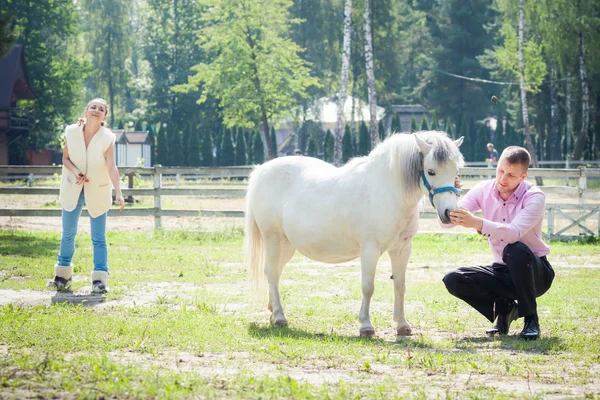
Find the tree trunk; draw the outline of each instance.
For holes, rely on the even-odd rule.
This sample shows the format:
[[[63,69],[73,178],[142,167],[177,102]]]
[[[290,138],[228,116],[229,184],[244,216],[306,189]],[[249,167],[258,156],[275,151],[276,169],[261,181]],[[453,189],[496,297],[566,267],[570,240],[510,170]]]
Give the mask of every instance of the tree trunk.
[[[567,74],[566,89],[566,119],[567,117],[566,126],[566,148],[565,152],[566,168],[569,168],[569,161],[573,158],[571,157],[572,143],[572,135],[573,131],[572,116],[572,105],[571,82],[571,74],[570,70]]]
[[[379,137],[377,127],[377,123],[376,106],[377,100],[375,80],[373,64],[373,52],[372,37],[370,19],[370,4],[369,0],[365,0],[365,10],[363,18],[365,39],[365,59],[368,84],[368,96],[370,116],[369,129],[369,133],[371,140],[371,148],[374,149],[379,141]]]
[[[334,165],[338,166],[342,165],[342,149],[343,127],[343,110],[346,98],[346,92],[347,88],[350,59],[351,29],[351,20],[352,0],[345,0],[344,15],[344,30],[343,49],[342,66],[340,88],[338,98],[337,117],[335,133],[334,150]]]
[[[581,115],[582,120],[581,125],[581,129],[577,137],[573,158],[581,161],[588,137],[589,121],[589,90],[587,80],[587,74],[585,62],[583,33],[580,29],[579,34],[579,60],[580,68],[581,90],[581,104],[582,108]]]
[[[519,0],[520,9],[519,28],[518,40],[519,54],[520,86],[522,106],[522,113],[524,129],[524,133],[527,147],[530,153],[532,162],[534,168],[539,168],[531,136],[528,115],[527,97],[524,76],[524,56],[523,52],[524,24],[525,15],[524,6],[524,0]],[[541,177],[535,176],[537,186],[543,185],[543,181]]]
[[[550,70],[551,78],[550,87],[551,107],[550,130],[550,151],[549,158],[552,160],[560,160],[560,140],[559,121],[558,98],[558,86],[555,77],[556,65],[553,63]]]

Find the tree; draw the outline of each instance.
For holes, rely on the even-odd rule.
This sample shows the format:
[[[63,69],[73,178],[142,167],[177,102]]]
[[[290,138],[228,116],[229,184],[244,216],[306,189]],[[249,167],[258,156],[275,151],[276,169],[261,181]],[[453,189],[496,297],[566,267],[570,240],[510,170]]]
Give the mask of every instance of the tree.
[[[363,18],[364,35],[365,45],[364,43],[365,54],[365,60],[368,85],[368,97],[370,114],[369,127],[369,134],[371,142],[370,148],[374,148],[379,141],[379,137],[377,127],[377,117],[376,113],[377,101],[377,96],[375,78],[373,67],[373,50],[371,26],[370,5],[369,0],[365,0],[364,8],[365,7]]]
[[[303,50],[288,38],[292,25],[298,22],[290,18],[289,8],[293,4],[291,0],[259,0],[244,2],[233,0],[201,0],[208,10],[202,14],[203,26],[198,33],[201,47],[210,56],[206,61],[191,68],[195,74],[189,77],[187,84],[174,86],[173,90],[182,93],[201,90],[200,103],[206,101],[210,93],[218,98],[223,111],[224,123],[228,126],[254,127],[259,120],[267,143],[268,159],[274,158],[269,123],[285,115],[296,105],[298,100],[307,97],[307,88],[318,85],[317,79],[311,76],[308,64],[297,55]]]
[[[232,138],[232,134],[230,129],[225,129],[223,133],[221,149],[221,153],[220,166],[233,166],[235,163],[235,155],[233,143]]]
[[[448,116],[444,125],[444,129],[446,133],[447,133],[449,137],[455,137],[453,133],[453,129],[451,120],[450,116]]]
[[[328,129],[325,135],[324,140],[323,146],[324,154],[323,158],[325,162],[333,163],[334,138],[330,130]]]
[[[398,114],[396,113],[395,113],[392,119],[391,126],[391,133],[398,133],[402,132],[402,130],[400,118]]]
[[[156,164],[160,164],[164,166],[168,165],[169,160],[168,159],[169,154],[168,150],[168,146],[166,134],[167,128],[165,123],[159,129],[157,137],[157,157]]]
[[[134,131],[142,131],[143,127],[141,118],[140,120],[139,118],[135,123],[134,127]]]
[[[437,111],[434,109],[431,114],[432,115],[431,120],[431,130],[435,130],[436,131],[440,130],[440,127],[438,118]]]
[[[411,117],[410,133],[414,132],[418,131],[417,122],[415,117],[414,114]]]
[[[353,157],[354,153],[353,152],[353,148],[351,134],[350,129],[348,125],[345,126],[343,141],[343,152],[342,163],[344,164]]]
[[[0,59],[11,50],[13,45],[14,37],[9,25],[11,17],[5,16],[0,18]]]
[[[201,165],[205,167],[210,167],[213,163],[213,147],[210,130],[204,129],[202,131],[202,154]]]
[[[428,131],[429,129],[429,127],[427,117],[424,113],[422,116],[421,128],[419,129],[423,131]]]
[[[109,115],[110,125],[114,125],[115,112],[118,108],[117,103],[118,98],[124,95],[125,83],[127,79],[125,66],[126,60],[131,56],[132,44],[129,20],[131,20],[132,2],[128,0],[114,0],[110,1],[98,0],[83,0],[82,5],[82,17],[87,23],[83,24],[85,41],[87,45],[87,51],[91,56],[95,71],[90,78],[96,81],[96,85],[107,91],[109,104],[113,110]]]
[[[253,164],[262,164],[264,161],[264,145],[259,131],[256,131],[253,138],[253,147],[252,145],[253,151]]]
[[[381,141],[385,140],[385,128],[383,123],[383,119],[381,119],[378,124],[378,130],[379,140]]]
[[[201,165],[201,153],[200,134],[198,129],[193,129],[190,126],[189,138],[189,142],[187,146],[188,152],[188,165],[190,166],[197,167]]]
[[[235,148],[235,165],[240,166],[248,165],[247,155],[246,150],[246,143],[243,131],[240,129],[237,133],[236,143]]]
[[[308,140],[306,151],[306,155],[312,157],[317,157],[318,149],[317,141],[313,135],[311,135]]]
[[[168,142],[169,153],[168,158],[168,165],[173,166],[181,166],[186,163],[183,157],[183,150],[181,133],[176,123],[172,122],[168,126],[167,138]]]
[[[351,50],[351,28],[352,6],[352,0],[345,0],[344,13],[344,26],[343,47],[340,86],[338,95],[337,114],[336,126],[334,136],[335,140],[334,145],[334,165],[339,166],[347,161],[345,158],[344,147],[341,142],[345,140],[346,131],[342,137],[343,114],[343,110],[346,100],[346,93],[348,82],[349,69]],[[349,134],[348,139],[352,146],[352,140]]]
[[[371,146],[372,142],[370,136],[369,130],[365,122],[362,121],[359,128],[359,132],[358,155],[360,156],[364,156],[368,155],[371,150]]]
[[[277,158],[278,156],[278,147],[275,129],[273,128],[275,127],[271,126],[270,137],[270,141],[272,148],[270,154],[271,152],[271,158]]]

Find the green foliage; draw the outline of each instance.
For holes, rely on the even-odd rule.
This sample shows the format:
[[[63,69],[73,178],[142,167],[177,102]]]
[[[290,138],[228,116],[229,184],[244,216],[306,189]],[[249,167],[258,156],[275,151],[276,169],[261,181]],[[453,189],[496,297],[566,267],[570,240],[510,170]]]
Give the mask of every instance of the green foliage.
[[[416,119],[414,113],[411,117],[411,121],[410,130],[412,134],[412,132],[416,132],[419,130],[418,128]]]
[[[328,129],[324,137],[323,150],[324,148],[324,154],[323,158],[325,162],[333,163],[334,142],[334,138],[333,135],[329,129]]]
[[[378,134],[380,142],[381,142],[386,139],[385,129],[383,121],[383,119],[381,119],[378,123]]]
[[[255,131],[253,138],[253,146],[252,144],[253,151],[252,164],[260,164],[264,163],[265,156],[264,151],[264,145],[259,131]]]
[[[391,126],[391,133],[398,133],[402,132],[402,130],[400,118],[399,114],[395,113],[392,119]]]
[[[12,48],[13,43],[14,39],[14,36],[10,27],[10,16],[6,16],[0,17],[0,58],[4,57]]]
[[[273,158],[277,158],[279,156],[277,140],[276,133],[274,126],[271,126],[270,135],[272,150],[271,148],[271,153],[273,157]]]
[[[307,141],[306,155],[311,157],[315,157],[315,159],[318,155],[318,144],[316,139],[312,134]]]
[[[440,126],[438,118],[437,111],[434,109],[431,114],[431,125],[430,129],[433,130],[440,130]]]
[[[369,133],[368,128],[365,122],[361,121],[359,128],[358,156],[364,156],[368,155],[371,150],[371,142]]]
[[[201,153],[200,132],[198,128],[193,129],[191,125],[188,129],[189,131],[188,138],[189,136],[189,141],[186,147],[188,155],[188,161],[187,165],[195,167],[201,166]]]
[[[221,151],[220,166],[231,166],[235,165],[235,154],[232,137],[232,130],[228,129],[224,129],[223,134],[221,147]]]
[[[205,167],[210,167],[213,163],[213,147],[211,135],[210,130],[206,129],[201,130],[202,134],[202,152],[201,165]]]
[[[143,129],[142,121],[141,119],[136,121],[134,127],[134,131],[142,131]]]
[[[352,141],[352,137],[349,126],[345,125],[344,134],[342,141],[342,162],[344,164],[354,156],[354,153]]]
[[[167,133],[167,128],[163,123],[159,129],[157,140],[157,157],[156,164],[160,164],[164,166],[168,165],[169,161],[169,152],[166,131]]]
[[[203,25],[198,34],[201,47],[208,56],[207,60],[193,67],[194,76],[189,77],[188,84],[178,85],[172,89],[179,93],[201,90],[200,102],[207,101],[209,94],[218,97],[223,111],[224,123],[229,126],[255,127],[256,121],[266,118],[272,122],[287,114],[297,103],[298,99],[307,98],[309,86],[318,86],[317,78],[311,77],[307,63],[298,55],[302,50],[297,44],[290,40],[288,36],[293,25],[299,22],[290,18],[289,8],[294,4],[289,0],[259,0],[242,3],[235,0],[203,0],[202,4],[210,8],[210,12],[205,12],[202,16]]]
[[[460,136],[456,135],[454,135],[454,132],[451,119],[450,116],[447,116],[444,126],[444,130],[448,135],[450,137],[458,139]]]
[[[429,129],[428,120],[426,114],[423,114],[422,116],[422,120],[420,130],[423,131],[428,131]]]
[[[169,155],[168,156],[168,166],[182,166],[185,162],[183,155],[182,136],[177,124],[171,121],[167,128],[167,135]]]
[[[240,128],[237,133],[235,149],[235,165],[239,166],[243,166],[248,164],[246,144],[244,133]]]

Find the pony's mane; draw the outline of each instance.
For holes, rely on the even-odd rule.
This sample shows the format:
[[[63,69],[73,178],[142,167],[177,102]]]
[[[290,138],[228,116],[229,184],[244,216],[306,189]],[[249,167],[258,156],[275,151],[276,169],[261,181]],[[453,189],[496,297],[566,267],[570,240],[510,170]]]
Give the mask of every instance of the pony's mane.
[[[390,171],[397,181],[401,182],[407,190],[411,190],[419,187],[420,172],[423,168],[423,157],[412,134],[405,133],[393,134],[381,143],[372,151],[368,157],[361,157],[349,163],[361,164],[371,158],[376,159],[384,159]],[[463,156],[451,138],[450,139],[444,131],[420,131],[415,133],[423,140],[427,143],[433,146],[433,157],[439,164],[443,165],[450,161],[454,161],[459,168],[465,165]]]

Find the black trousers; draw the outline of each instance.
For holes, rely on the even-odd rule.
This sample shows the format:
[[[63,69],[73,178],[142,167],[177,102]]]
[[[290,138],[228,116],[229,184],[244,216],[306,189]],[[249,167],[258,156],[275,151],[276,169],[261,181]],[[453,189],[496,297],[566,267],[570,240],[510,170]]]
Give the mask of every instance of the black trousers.
[[[550,287],[555,275],[553,268],[544,256],[539,258],[524,243],[516,242],[505,247],[503,254],[503,260],[507,265],[494,263],[489,266],[483,266],[463,267],[449,272],[444,276],[443,281],[450,293],[468,303],[493,323],[498,314],[508,314],[516,299],[520,317],[532,315],[537,313],[537,307],[536,298],[544,294]]]

